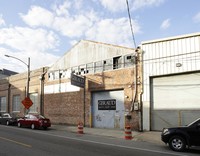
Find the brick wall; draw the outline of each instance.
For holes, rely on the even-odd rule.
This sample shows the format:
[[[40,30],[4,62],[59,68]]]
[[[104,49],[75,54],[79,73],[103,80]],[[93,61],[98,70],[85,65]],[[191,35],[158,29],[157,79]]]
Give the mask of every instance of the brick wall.
[[[124,69],[120,69],[94,74],[90,74],[86,75],[86,88],[85,111],[85,126],[91,126],[90,120],[91,96],[93,91],[102,91],[117,90],[121,89],[124,90],[124,94],[129,97],[124,99],[125,109],[130,110],[132,105],[134,86],[133,81],[134,83],[135,69],[133,68],[128,68]],[[83,111],[84,107],[83,88],[78,92],[71,92],[51,94],[46,94],[44,98],[44,105],[45,115],[51,119],[52,123],[59,124],[77,125],[78,122],[81,121],[83,122]],[[132,119],[127,121],[132,127],[132,129],[138,130],[138,113],[138,111],[131,112]],[[47,82],[46,85],[59,83],[59,81],[54,81],[52,82]],[[64,80],[60,80],[60,82],[64,82]]]

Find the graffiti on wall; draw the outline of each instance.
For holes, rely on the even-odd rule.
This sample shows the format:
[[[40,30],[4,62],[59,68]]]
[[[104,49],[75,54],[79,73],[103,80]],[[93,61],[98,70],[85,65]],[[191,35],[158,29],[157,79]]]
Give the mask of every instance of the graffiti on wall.
[[[97,114],[95,118],[96,120],[97,121],[101,122],[102,120],[100,115],[98,114],[98,116]]]

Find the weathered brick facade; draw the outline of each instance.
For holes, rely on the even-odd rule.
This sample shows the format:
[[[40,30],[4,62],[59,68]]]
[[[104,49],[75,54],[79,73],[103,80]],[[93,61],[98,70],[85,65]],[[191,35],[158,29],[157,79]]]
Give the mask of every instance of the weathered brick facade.
[[[0,97],[6,97],[6,112],[8,112],[16,116],[23,116],[25,113],[25,109],[23,105],[21,103],[20,105],[20,109],[17,111],[13,111],[13,96],[17,95],[18,96],[20,97],[20,101],[24,100],[24,99],[26,96],[27,77],[27,73],[23,73],[19,74],[13,75],[12,76],[5,78],[1,79],[0,82]],[[41,68],[41,69],[34,70],[30,72],[30,81],[29,94],[35,93],[38,94],[37,101],[39,103],[35,104],[37,105],[37,112],[34,113],[42,113],[40,112],[41,98],[41,87],[42,83],[41,82],[40,77],[46,69],[45,68]]]
[[[131,110],[133,102],[134,82],[135,71],[135,67],[130,67],[132,68],[119,69],[111,71],[102,72],[102,73],[84,75],[86,76],[85,100],[85,126],[92,126],[91,116],[92,116],[90,109],[91,109],[91,101],[92,92],[96,91],[123,90],[126,96],[124,100],[125,101],[124,105],[126,110]],[[45,115],[51,119],[53,123],[62,124],[77,125],[78,122],[84,122],[84,89],[82,89],[78,92],[70,92],[62,93],[46,94],[44,98],[44,105]],[[139,125],[138,124],[138,111],[130,111],[132,119],[130,120],[126,119],[126,123],[130,124],[133,129],[138,130]],[[46,85],[54,83],[58,83],[58,80],[53,82],[48,82],[44,85]],[[64,80],[69,81],[71,80]]]

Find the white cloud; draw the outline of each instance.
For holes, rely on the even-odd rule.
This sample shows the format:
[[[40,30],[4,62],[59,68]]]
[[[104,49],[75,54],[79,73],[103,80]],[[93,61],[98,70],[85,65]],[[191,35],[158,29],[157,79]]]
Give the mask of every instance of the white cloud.
[[[163,21],[160,27],[160,28],[164,30],[170,27],[171,23],[170,24],[170,19],[167,19]]]
[[[41,26],[45,26],[51,29],[55,30],[59,32],[63,35],[69,37],[78,37],[82,36],[85,31],[92,25],[94,19],[95,20],[96,20],[96,16],[94,12],[92,11],[84,13],[86,14],[70,15],[67,10],[70,5],[71,4],[65,3],[63,3],[65,4],[56,8],[54,5],[54,8],[56,12],[57,15],[53,14],[53,12],[51,12],[43,8],[35,6],[30,9],[27,15],[22,15],[21,13],[21,16],[25,23],[29,25],[30,26],[37,26],[37,27]]]
[[[58,56],[49,53],[51,49],[51,51],[55,50],[55,49],[59,44],[57,36],[53,32],[49,32],[45,30],[41,29],[34,29],[19,27],[12,27],[10,28],[6,28],[0,29],[0,47],[6,47],[1,50],[2,56],[6,54],[17,57],[26,62],[27,58],[31,56],[31,69],[35,69],[46,65],[50,62],[55,62],[56,59],[58,59]],[[24,68],[21,67],[19,61],[9,58],[7,58],[7,63],[4,57],[0,57],[0,62],[5,62],[3,66],[5,66],[2,68],[4,68],[16,71],[24,71]],[[7,64],[11,61],[13,66]],[[19,67],[19,69],[16,68]]]
[[[24,22],[30,26],[47,26],[47,27],[51,26],[54,19],[54,15],[49,11],[48,10],[38,6],[32,6],[30,10],[28,11],[27,15],[20,14],[20,15]]]
[[[129,22],[130,21],[126,18],[120,18],[118,19],[103,19],[98,22],[90,29],[86,32],[86,38],[90,40],[96,40],[102,42],[115,44],[132,47],[133,44],[131,36],[131,32]],[[135,33],[139,33],[140,32],[140,28],[137,22],[135,21],[133,21],[134,31]]]
[[[75,9],[80,10],[84,5],[84,1],[82,0],[75,0],[73,1],[74,7]]]
[[[49,32],[43,29],[34,29],[19,27],[15,27],[11,28],[6,28],[0,29],[0,44],[3,44],[11,47],[18,50],[25,50],[30,51],[28,50],[33,50],[37,49],[39,51],[44,51],[48,49],[53,49],[59,44],[58,41],[57,35],[52,32]]]
[[[127,8],[126,0],[118,0],[116,3],[116,0],[100,0],[101,3],[103,7],[113,12],[117,12],[126,10]],[[129,5],[130,9],[136,10],[139,9],[146,7],[158,6],[164,2],[164,0],[128,0]]]
[[[65,1],[63,4],[59,5],[55,4],[54,6],[53,4],[53,9],[56,13],[56,15],[60,16],[64,15],[65,16],[69,16],[69,14],[68,9],[73,6],[72,5],[71,1]]]
[[[193,17],[193,21],[196,23],[200,23],[200,12],[198,13]]]
[[[0,13],[0,26],[2,26],[6,25],[2,15]]]
[[[148,7],[152,7],[161,5],[165,0],[131,0],[131,1],[130,5],[133,10],[142,9],[140,8]]]
[[[121,11],[125,9],[126,9],[126,1],[124,0],[118,0],[116,3],[116,0],[100,0],[100,1],[104,8],[105,8],[113,12],[116,12]]]
[[[66,36],[69,37],[78,37],[82,36],[85,31],[92,25],[92,21],[87,16],[83,15],[77,15],[77,16],[65,18],[63,17],[56,17],[53,26],[52,24],[52,28],[60,32],[61,32],[61,34]]]

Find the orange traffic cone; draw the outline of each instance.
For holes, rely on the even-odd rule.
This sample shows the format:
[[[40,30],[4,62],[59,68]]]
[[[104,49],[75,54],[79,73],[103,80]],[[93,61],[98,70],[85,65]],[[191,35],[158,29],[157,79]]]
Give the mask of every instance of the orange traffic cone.
[[[132,135],[131,127],[128,125],[126,126],[125,127],[125,139],[127,140],[131,140],[133,138]]]
[[[83,130],[83,126],[82,122],[79,122],[78,127],[78,132],[79,134],[83,134],[84,133]]]

